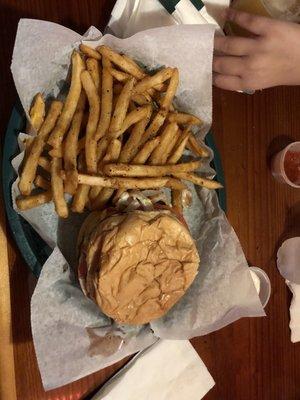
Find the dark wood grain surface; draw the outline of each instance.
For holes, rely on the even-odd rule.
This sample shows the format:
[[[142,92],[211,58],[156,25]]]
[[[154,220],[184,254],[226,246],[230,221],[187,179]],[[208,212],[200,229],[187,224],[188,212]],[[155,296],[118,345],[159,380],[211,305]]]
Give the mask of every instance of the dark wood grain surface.
[[[288,307],[291,297],[283,280],[276,270],[276,251],[283,239],[300,234],[300,191],[275,183],[269,171],[269,161],[272,154],[291,141],[300,139],[300,87],[267,89],[252,96],[214,90],[213,129],[225,171],[228,205],[228,217],[238,235],[250,264],[263,268],[268,274],[272,283],[272,297],[266,309],[267,318],[243,319],[221,330],[207,336],[193,339],[192,343],[216,381],[216,385],[207,396],[207,400],[300,400],[300,344],[292,344],[290,340]],[[30,299],[35,285],[35,281],[22,259],[8,231],[6,231],[10,274],[12,317],[12,335],[14,358],[16,398],[20,400],[68,400],[82,398],[114,373],[123,363],[115,365],[62,388],[45,393],[42,387],[32,342],[30,327]],[[82,33],[92,24],[102,29],[107,23],[114,1],[96,0],[92,1],[68,0],[0,0],[0,7],[0,110],[1,131],[4,132],[16,95],[9,68],[18,19],[23,17],[44,19],[56,22]],[[1,225],[5,231],[5,219],[1,215]]]

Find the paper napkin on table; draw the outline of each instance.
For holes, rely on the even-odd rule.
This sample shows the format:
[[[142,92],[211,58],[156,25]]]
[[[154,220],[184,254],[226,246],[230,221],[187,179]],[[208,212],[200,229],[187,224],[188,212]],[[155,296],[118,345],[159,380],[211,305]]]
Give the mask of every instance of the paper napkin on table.
[[[294,343],[300,341],[300,237],[295,237],[285,241],[282,245],[278,251],[277,256],[277,265],[280,272],[282,276],[286,279],[286,283],[290,289],[293,295],[290,307],[290,317],[291,341]]]
[[[132,362],[131,366],[126,371],[116,376],[103,387],[93,398],[93,400],[191,400],[200,400],[214,385],[214,381],[207,369],[192,346],[188,341],[161,340],[147,350]]]
[[[188,0],[173,1],[168,3],[175,3],[173,9],[168,12],[166,8],[161,4],[159,0],[149,0],[145,1],[139,0],[118,0],[111,14],[111,19],[108,25],[109,29],[117,36],[122,38],[130,36],[142,30],[163,26],[167,26],[177,24],[214,24],[221,28],[224,26],[224,20],[222,16],[222,11],[229,6],[230,0],[204,0],[205,7],[195,7],[196,2]]]

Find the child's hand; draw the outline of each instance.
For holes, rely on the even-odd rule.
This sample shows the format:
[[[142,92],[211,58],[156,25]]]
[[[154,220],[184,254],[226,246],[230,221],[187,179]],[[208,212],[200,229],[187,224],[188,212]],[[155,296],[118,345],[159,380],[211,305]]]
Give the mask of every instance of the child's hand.
[[[226,16],[227,20],[235,23],[251,32],[253,35],[247,38],[228,36],[228,37],[215,36],[215,41],[214,45],[215,51],[224,53],[224,55],[215,55],[213,61],[214,81],[214,85],[227,90],[238,90],[261,89],[274,86],[283,85],[300,85],[300,25],[293,23],[253,15],[243,12],[239,12],[233,9],[228,9]]]

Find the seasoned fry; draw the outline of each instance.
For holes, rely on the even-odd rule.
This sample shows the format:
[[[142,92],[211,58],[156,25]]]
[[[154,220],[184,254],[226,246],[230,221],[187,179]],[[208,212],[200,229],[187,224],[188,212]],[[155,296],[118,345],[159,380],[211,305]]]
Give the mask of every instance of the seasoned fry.
[[[93,203],[92,204],[92,209],[102,209],[112,196],[114,192],[114,189],[110,188],[103,188],[95,199]],[[121,149],[121,142],[118,140],[114,139],[111,143],[107,152],[104,158],[103,157],[103,162],[110,162],[117,161],[119,157]],[[94,186],[91,190],[91,191],[95,188],[99,188]]]
[[[129,73],[129,74],[138,79],[142,79],[145,75],[145,74],[132,60],[128,61],[128,58],[121,55],[117,53],[110,48],[106,46],[100,46],[97,50],[101,53],[103,57],[106,57],[112,62],[125,72]]]
[[[150,95],[148,97],[146,93],[143,94],[133,94],[132,96],[132,100],[137,104],[140,106],[146,105],[152,102]]]
[[[126,131],[133,125],[145,119],[149,113],[149,109],[150,111],[150,116],[151,114],[151,110],[152,110],[151,106],[145,106],[143,107],[139,107],[128,113],[122,125],[120,130],[111,135],[112,136],[116,138],[118,137]],[[148,121],[149,123],[149,118]]]
[[[196,125],[198,126],[203,124],[202,120],[195,116],[191,114],[184,113],[178,112],[171,112],[170,114],[169,112],[167,119],[171,122],[175,122],[180,125],[186,125],[184,124],[192,125]]]
[[[90,74],[92,78],[94,84],[97,90],[99,91],[100,81],[100,72],[99,63],[96,59],[92,58],[88,58],[86,61],[87,70]]]
[[[158,137],[151,140],[150,140],[146,143],[144,145],[135,156],[132,161],[133,164],[138,164],[136,165],[143,164],[147,161],[151,154],[160,143],[160,138]]]
[[[210,189],[218,189],[223,187],[220,183],[215,181],[204,178],[197,175],[193,173],[177,173],[173,175],[179,178],[190,181],[196,185],[202,186],[207,188]]]
[[[71,83],[68,95],[67,95],[62,112],[57,122],[56,126],[49,137],[48,142],[54,149],[60,147],[64,137],[71,123],[71,121],[75,112],[81,91],[81,73],[85,68],[84,63],[81,57],[78,52],[74,51],[72,55],[72,72]]]
[[[179,179],[173,178],[169,178],[165,186],[173,190],[185,190],[187,188],[185,184]]]
[[[43,123],[45,115],[45,103],[41,93],[36,93],[38,94],[34,97],[32,105],[29,112],[30,121],[29,124],[29,128],[26,132],[30,134],[33,133],[37,133],[41,127]]]
[[[173,208],[179,212],[182,213],[182,191],[180,190],[172,190],[171,192],[172,204]]]
[[[106,153],[104,157],[102,156],[98,164],[98,171],[101,175],[104,163],[114,162],[118,160],[120,154],[121,148],[121,143],[120,141],[116,139],[112,139],[106,147]],[[95,200],[99,194],[102,188],[98,187],[92,187],[89,194],[89,197],[91,201]],[[103,148],[104,150],[104,145]]]
[[[75,194],[73,198],[73,203],[72,201],[71,209],[73,212],[82,213],[88,201],[88,197],[90,189],[90,186],[85,184],[79,184]]]
[[[99,140],[97,147],[97,162],[101,162],[103,158],[106,153],[108,145],[110,141],[110,139],[105,137]]]
[[[152,88],[157,85],[162,83],[171,78],[171,77],[173,73],[173,69],[168,67],[163,69],[159,71],[155,74],[151,76],[147,76],[137,83],[134,89],[134,93],[143,93],[147,91],[148,89]]]
[[[62,160],[59,158],[54,157],[51,162],[51,187],[56,211],[60,218],[68,218],[68,209],[67,204],[64,197],[64,191],[63,180],[61,176]]]
[[[171,76],[168,88],[165,95],[162,100],[161,104],[161,108],[169,111],[170,105],[172,104],[179,82],[179,73],[177,68],[174,68],[172,72],[172,76]]]
[[[111,74],[117,81],[122,82],[126,81],[132,76],[126,73],[118,70],[117,70],[114,68],[109,68],[109,70]]]
[[[26,196],[26,197],[16,199],[16,202],[18,209],[23,211],[26,210],[37,207],[46,203],[50,202],[52,199],[52,194],[50,189],[49,191],[43,192],[38,194]]]
[[[34,185],[39,188],[41,188],[45,190],[47,190],[51,189],[51,182],[44,178],[40,175],[37,175],[34,181]]]
[[[101,54],[96,50],[84,44],[80,44],[79,48],[82,53],[89,57],[93,58],[97,60],[100,60],[101,58]]]
[[[115,134],[115,133],[119,131],[121,128],[125,118],[128,108],[132,93],[133,87],[135,82],[135,78],[130,78],[125,84],[121,92],[117,101],[111,121],[109,128],[109,133],[113,138]]]
[[[143,144],[145,143],[154,137],[155,137],[160,128],[164,123],[165,119],[167,115],[167,111],[165,110],[159,110],[158,112],[152,121],[149,126],[146,130],[144,135],[143,135],[141,143]]]
[[[102,84],[101,88],[102,92],[101,101],[101,112],[100,117],[95,136],[95,140],[97,141],[104,136],[109,128],[111,119],[113,99],[113,78],[109,71],[111,67],[111,62],[105,57],[103,57],[102,62]]]
[[[123,147],[119,159],[119,163],[126,163],[130,162],[137,153],[140,145],[141,139],[145,131],[145,129],[149,122],[151,116],[152,110],[152,106],[145,106],[146,114],[144,118],[137,122],[132,131],[127,141]],[[127,116],[124,122],[125,123]]]
[[[209,156],[209,152],[202,146],[199,144],[197,140],[193,134],[191,134],[189,138],[187,146],[189,150],[197,156],[202,157],[207,157]]]
[[[139,76],[134,76],[138,79],[142,79],[145,76],[147,75],[139,65],[133,60],[129,57],[124,54],[122,56],[124,60],[128,62],[128,63],[132,65],[135,70],[139,71]]]
[[[24,167],[21,174],[19,185],[20,192],[24,195],[29,195],[31,191],[32,184],[34,179],[39,161],[40,156],[43,150],[44,146],[49,134],[54,127],[57,120],[61,112],[62,108],[62,103],[58,101],[53,101],[51,105],[48,113],[45,120],[40,129],[38,136],[35,137],[30,149],[29,155],[25,161]]]
[[[66,175],[65,186],[65,192],[72,194],[74,194],[76,190],[78,182],[77,173],[78,175],[77,168],[78,140],[78,136],[80,131],[82,121],[86,102],[86,94],[82,90],[77,106],[68,134],[63,145],[64,151],[63,157],[64,159],[64,167]]]
[[[187,128],[179,139],[176,145],[175,144],[175,148],[172,153],[167,160],[167,164],[176,164],[180,159],[186,146],[188,140],[190,135],[190,132],[188,128]]]
[[[123,178],[115,177],[117,178],[97,176],[91,175],[79,174],[78,179],[79,183],[81,183],[93,186],[109,187],[119,189],[117,188],[132,189],[152,189],[166,186],[167,181],[168,183],[168,178],[145,178],[141,179],[135,178]]]
[[[81,75],[82,85],[84,89],[88,99],[89,105],[89,117],[86,129],[85,152],[85,157],[86,161],[87,171],[91,173],[97,173],[97,143],[95,139],[95,134],[99,118],[100,110],[100,101],[96,86],[95,86],[91,76],[88,71],[83,71]]]
[[[111,164],[104,165],[103,170],[106,175],[111,176],[136,177],[159,177],[167,175],[176,175],[181,172],[188,172],[193,171],[199,168],[201,164],[201,161],[192,161],[188,162],[174,165],[133,165],[116,163],[116,164],[111,163]]]
[[[161,163],[162,165],[167,163],[167,160],[175,147],[178,140],[182,133],[179,129],[176,130],[178,131],[174,134],[169,143],[166,144],[166,149],[164,153],[162,153],[161,158]]]
[[[169,144],[174,138],[178,130],[178,125],[175,123],[169,123],[164,130],[161,135],[160,142],[160,146],[157,147],[153,152],[150,157],[149,162],[152,165],[161,165],[162,163],[162,159],[167,151],[168,146]]]
[[[39,166],[45,170],[46,171],[50,173],[51,168],[50,163],[50,162],[46,157],[40,156],[38,160],[38,166]]]

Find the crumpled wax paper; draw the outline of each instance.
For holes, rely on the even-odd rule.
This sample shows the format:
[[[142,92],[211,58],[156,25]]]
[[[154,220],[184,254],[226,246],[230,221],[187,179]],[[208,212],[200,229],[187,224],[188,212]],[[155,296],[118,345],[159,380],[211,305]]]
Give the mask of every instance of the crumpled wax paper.
[[[189,185],[193,195],[193,206],[185,210],[185,217],[200,253],[201,261],[198,275],[185,296],[163,317],[145,326],[132,327],[116,325],[100,311],[80,290],[69,264],[75,267],[76,237],[83,216],[72,216],[66,221],[58,220],[51,203],[20,213],[40,234],[54,250],[44,266],[31,302],[31,320],[34,343],[44,388],[49,389],[71,382],[117,361],[124,357],[148,346],[159,338],[186,339],[214,331],[242,317],[265,315],[250,275],[245,257],[236,235],[219,206],[216,192]],[[180,84],[176,98],[177,107],[183,111],[194,113],[204,121],[203,129],[197,136],[203,138],[211,125],[212,105],[212,59],[214,27],[210,25],[181,25],[152,29],[138,33],[128,39],[119,39],[109,35],[103,36],[92,26],[84,37],[56,24],[39,20],[22,19],[19,23],[11,68],[18,93],[24,108],[27,112],[33,97],[39,90],[47,97],[57,96],[67,75],[71,52],[82,40],[94,47],[103,43],[134,58],[150,68],[156,68],[163,65],[178,67],[180,72]],[[208,162],[201,169],[201,173],[212,176],[213,172]],[[21,153],[13,162],[14,168],[18,169],[23,156]],[[12,189],[13,200],[19,193],[16,180]]]

